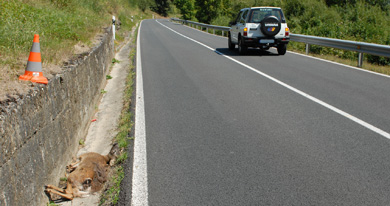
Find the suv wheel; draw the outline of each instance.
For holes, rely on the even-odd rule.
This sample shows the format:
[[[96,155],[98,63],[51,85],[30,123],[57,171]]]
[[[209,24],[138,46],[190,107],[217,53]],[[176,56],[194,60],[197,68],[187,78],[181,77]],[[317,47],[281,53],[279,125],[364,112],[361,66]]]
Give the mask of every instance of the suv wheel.
[[[242,55],[246,53],[247,51],[248,46],[247,48],[247,46],[243,45],[243,41],[241,37],[240,36],[238,43],[238,51],[240,55]]]
[[[231,37],[229,33],[228,42],[228,46],[229,50],[234,50],[235,48],[235,44],[231,42]]]
[[[279,55],[284,55],[286,53],[287,49],[287,45],[285,44],[281,44],[277,46],[277,51]]]

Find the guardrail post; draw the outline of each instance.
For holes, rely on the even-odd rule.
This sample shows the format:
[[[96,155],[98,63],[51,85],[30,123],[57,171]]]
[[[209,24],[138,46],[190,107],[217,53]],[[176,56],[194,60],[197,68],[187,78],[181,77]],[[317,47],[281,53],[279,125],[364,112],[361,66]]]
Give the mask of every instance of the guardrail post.
[[[116,20],[114,15],[112,18],[112,24],[113,38],[115,41],[115,26]]]
[[[306,44],[306,55],[308,55],[310,50],[310,44]]]
[[[358,67],[361,68],[362,68],[364,55],[362,54],[364,53],[359,53],[358,63]]]
[[[215,36],[215,29],[213,29],[213,33]]]
[[[225,36],[224,33],[223,29],[222,32],[222,36]]]
[[[206,31],[208,34],[208,27],[206,27]]]

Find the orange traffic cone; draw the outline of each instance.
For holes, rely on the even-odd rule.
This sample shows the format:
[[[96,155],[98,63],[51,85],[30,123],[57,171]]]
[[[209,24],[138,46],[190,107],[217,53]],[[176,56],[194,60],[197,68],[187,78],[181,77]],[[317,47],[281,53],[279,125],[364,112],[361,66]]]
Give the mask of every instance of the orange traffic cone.
[[[22,75],[18,78],[21,80],[30,81],[43,84],[47,84],[48,82],[47,78],[43,76],[42,70],[41,55],[40,50],[39,35],[35,33],[33,43],[29,57],[26,70],[24,75]]]

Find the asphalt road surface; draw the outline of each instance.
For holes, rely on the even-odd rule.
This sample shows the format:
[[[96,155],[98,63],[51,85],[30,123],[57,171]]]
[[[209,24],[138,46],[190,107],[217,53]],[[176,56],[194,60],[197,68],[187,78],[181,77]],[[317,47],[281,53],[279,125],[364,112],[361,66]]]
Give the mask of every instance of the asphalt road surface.
[[[140,52],[143,78],[145,156],[144,161],[146,172],[142,173],[145,182],[132,186],[133,196],[127,197],[127,204],[131,198],[139,200],[133,205],[330,205],[390,205],[390,77],[383,76],[289,52],[283,56],[278,56],[276,50],[271,49],[265,52],[250,49],[247,55],[238,56],[238,52],[227,50],[227,38],[212,35],[166,20],[147,20],[142,23],[140,31]],[[133,191],[138,191],[144,186],[143,195]]]

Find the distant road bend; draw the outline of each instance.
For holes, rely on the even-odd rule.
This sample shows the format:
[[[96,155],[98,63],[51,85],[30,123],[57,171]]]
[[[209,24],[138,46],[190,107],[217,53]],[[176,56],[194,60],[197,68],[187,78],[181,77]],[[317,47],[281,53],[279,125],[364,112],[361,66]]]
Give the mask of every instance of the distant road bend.
[[[137,104],[133,183],[119,205],[154,205],[390,205],[390,76],[376,74],[351,67],[320,60],[290,52],[280,57],[274,49],[264,52],[249,49],[248,55],[239,56],[237,51],[228,51],[226,38],[208,34],[167,20],[144,20],[139,30],[137,79]]]

